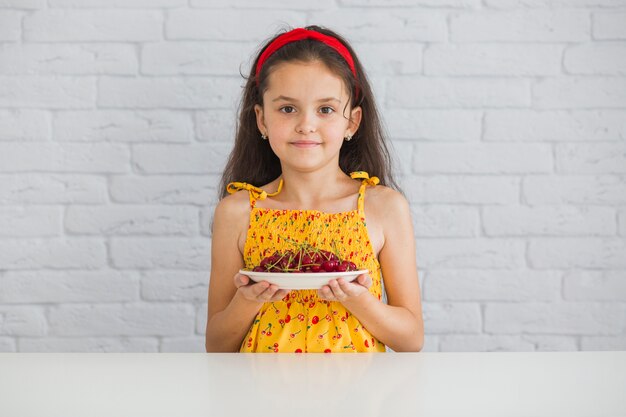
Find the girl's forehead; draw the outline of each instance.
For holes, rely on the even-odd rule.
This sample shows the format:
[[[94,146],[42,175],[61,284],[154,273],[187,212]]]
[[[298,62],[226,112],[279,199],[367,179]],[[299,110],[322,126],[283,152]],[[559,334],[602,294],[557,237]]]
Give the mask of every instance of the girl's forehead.
[[[281,95],[295,98],[297,94],[310,96],[313,92],[315,96],[325,97],[334,96],[339,98],[347,96],[347,89],[342,78],[322,63],[318,61],[308,63],[300,62],[291,62],[279,64],[272,68],[268,76],[267,89],[265,93],[277,97]]]

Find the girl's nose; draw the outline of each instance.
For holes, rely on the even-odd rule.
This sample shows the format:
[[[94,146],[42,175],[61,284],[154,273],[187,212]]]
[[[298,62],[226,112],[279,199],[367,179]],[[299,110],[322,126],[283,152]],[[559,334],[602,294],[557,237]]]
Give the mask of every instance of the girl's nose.
[[[297,125],[296,126],[296,132],[302,134],[310,133],[311,132],[315,132],[316,128],[314,118],[309,112],[304,112]]]

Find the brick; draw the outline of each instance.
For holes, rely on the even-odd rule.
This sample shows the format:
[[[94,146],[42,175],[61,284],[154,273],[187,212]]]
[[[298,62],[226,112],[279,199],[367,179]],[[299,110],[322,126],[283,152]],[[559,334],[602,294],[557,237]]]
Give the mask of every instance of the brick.
[[[142,279],[142,285],[141,292],[143,300],[156,301],[181,301],[206,302],[208,287],[208,276],[206,271],[169,271],[165,272],[155,271],[151,271],[145,273]]]
[[[23,108],[74,109],[93,107],[96,99],[96,93],[95,78],[87,77],[69,77],[59,76],[55,77],[37,76],[0,76],[0,107]]]
[[[53,128],[55,141],[81,142],[96,142],[100,141],[113,142],[136,143],[146,142],[153,143],[188,143],[193,139],[194,133],[192,117],[185,113],[158,110],[152,111],[99,110],[95,111],[78,111],[56,112],[53,121]]]
[[[480,6],[481,4],[480,0],[339,0],[339,5],[350,7],[370,7],[393,6],[412,7],[423,6],[449,8],[471,8]],[[198,2],[202,0],[194,0]],[[207,2],[211,0],[203,0]]]
[[[47,271],[8,271],[4,277],[0,277],[0,303],[79,303],[102,302],[122,302],[137,301],[139,297],[139,278],[133,273],[108,270],[94,271]]]
[[[572,270],[565,273],[563,281],[564,286],[563,290],[564,298],[571,301],[615,301],[626,302],[626,270],[620,270],[593,271],[585,270]]]
[[[457,174],[461,173],[482,174],[540,173],[552,171],[552,146],[541,144],[460,144],[455,143],[443,144],[420,143],[415,146],[413,162],[413,171],[420,173],[452,173]]]
[[[535,235],[550,236],[565,236],[614,235],[616,230],[615,217],[615,210],[611,208],[599,207],[545,206],[500,206],[498,207],[484,207],[482,213],[484,231],[487,236],[518,236],[522,237]]]
[[[423,315],[424,321],[428,327],[429,334],[443,334],[447,333],[466,334],[473,334],[480,333],[482,322],[480,309],[480,305],[472,303],[423,303]]]
[[[331,0],[321,0],[315,3],[301,2],[287,2],[284,0],[268,0],[263,3],[263,9],[272,9],[276,8],[280,9],[299,10],[311,10],[324,9],[335,6],[335,3]],[[218,8],[243,8],[245,9],[258,7],[258,3],[254,0],[240,0],[235,3],[228,0],[190,0],[190,5],[193,7],[203,8],[204,7],[213,9]]]
[[[25,40],[36,42],[116,41],[127,42],[139,42],[162,40],[163,15],[160,11],[102,10],[93,11],[87,10],[73,10],[69,9],[59,10],[49,9],[35,12],[26,16],[23,23]]]
[[[163,336],[187,335],[193,331],[193,326],[192,322],[193,312],[190,306],[182,304],[163,304],[157,305],[142,303],[116,305],[114,304],[83,306],[64,305],[51,307],[49,314],[49,334],[55,336]]]
[[[555,301],[560,300],[561,290],[561,273],[554,271],[531,271],[525,270],[444,270],[433,270],[429,272],[423,288],[424,300],[431,301]]]
[[[51,136],[50,121],[51,117],[47,112],[38,110],[17,109],[15,110],[0,110],[0,133],[1,131],[0,141],[45,141],[49,140]]]
[[[161,352],[182,353],[206,353],[206,349],[204,346],[205,340],[203,336],[197,336],[193,337],[163,338],[161,345]]]
[[[565,268],[603,268],[607,269],[626,268],[626,240],[617,238],[600,238],[589,237],[585,238],[573,238],[531,239],[528,248],[528,257],[531,267],[540,269]]]
[[[12,11],[4,11],[0,10],[0,41],[16,41],[20,39],[21,35],[21,21],[23,17],[23,14],[18,12]]]
[[[427,205],[425,206],[417,206],[411,210],[413,219],[414,231],[416,237],[470,237],[479,235],[479,214],[477,208],[448,205],[447,206],[439,205]]]
[[[191,9],[179,9],[169,12],[165,26],[166,39],[173,40],[218,40],[227,39],[231,41],[262,41],[269,37],[274,31],[278,31],[281,27],[280,25],[268,26],[267,22],[287,22],[294,27],[301,27],[305,25],[307,14],[302,12],[279,10],[220,10],[220,12]]]
[[[485,126],[484,141],[523,141],[527,142],[542,141],[622,141],[626,136],[626,111],[620,110],[575,110],[571,111],[553,110],[538,111],[532,110],[487,110],[485,114]]]
[[[164,269],[201,270],[205,271],[210,268],[211,247],[209,239],[169,238],[112,238],[110,244],[110,256],[114,266],[123,269],[153,269],[157,268]]]
[[[8,8],[27,9],[37,9],[46,7],[46,0],[0,0],[0,8],[4,8],[4,7]]]
[[[123,206],[83,207],[72,206],[67,208],[65,219],[65,230],[71,234],[108,236],[131,235],[168,235],[189,236],[198,234],[198,212],[196,208],[179,206],[171,207],[137,206]]]
[[[79,45],[35,44],[22,44],[16,45],[9,44],[0,46],[0,74],[17,75],[27,74],[31,75],[36,74],[62,74],[82,75],[103,74],[136,74],[138,70],[138,64],[134,46],[130,45],[84,44]]]
[[[159,344],[157,337],[123,337],[119,338],[91,337],[86,338],[74,337],[70,338],[66,337],[48,337],[44,338],[22,338],[19,342],[19,352],[75,352],[108,353],[113,352],[118,353],[141,352],[153,353],[158,352]]]
[[[0,175],[0,204],[66,204],[70,203],[87,204],[99,204],[105,202],[107,193],[106,178],[93,176],[82,175],[36,174],[25,173],[25,174]]]
[[[217,201],[218,192],[215,184],[219,181],[216,177],[206,176],[187,176],[183,175],[169,176],[160,176],[156,175],[147,177],[121,176],[112,176],[110,185],[111,201],[122,203],[157,204],[197,204],[202,205]]]
[[[14,338],[4,337],[0,337],[0,352],[17,352],[17,347]]]
[[[216,204],[213,204],[207,207],[202,207],[200,215],[200,235],[205,236],[210,238],[212,235],[212,230],[211,230],[215,208],[216,208]]]
[[[249,43],[208,42],[184,42],[154,43],[144,45],[141,52],[142,74],[173,75],[185,74],[216,75],[224,75],[231,76],[240,70],[246,74],[251,65],[242,61],[242,57],[248,55],[255,46]],[[245,69],[239,68],[246,63]]]
[[[117,8],[169,8],[187,6],[187,0],[49,0],[49,7],[72,8]]]
[[[159,174],[180,173],[199,173],[221,174],[232,149],[232,144],[203,144],[201,145],[185,145],[181,146],[169,145],[138,145],[133,148],[133,165],[136,170],[141,173]]]
[[[124,173],[129,171],[130,152],[127,148],[119,145],[104,144],[93,144],[11,143],[0,143],[0,172],[45,172],[49,171],[64,172],[103,173]]]
[[[522,241],[499,239],[461,239],[439,238],[417,239],[417,262],[422,268],[431,269],[454,269],[458,268],[475,269],[506,269],[517,268],[525,266],[525,245]]]
[[[99,93],[98,102],[99,107],[132,108],[189,109],[220,108],[232,108],[232,94],[240,89],[240,80],[233,78],[222,78],[218,79],[200,78],[125,78],[101,77],[98,86]]]
[[[205,336],[206,334],[206,328],[208,313],[208,304],[209,303],[205,302],[195,306],[197,306],[196,313],[195,325],[196,333]]]
[[[535,351],[579,351],[578,342],[578,336],[559,336],[527,334],[523,334],[522,339],[531,343],[535,346]]]
[[[43,308],[31,306],[12,306],[0,305],[0,335],[5,336],[41,336],[47,333],[46,319]]]
[[[106,249],[102,241],[93,239],[30,239],[11,240],[5,239],[0,241],[0,269],[95,269],[105,266],[106,262]]]
[[[494,303],[486,305],[485,314],[485,331],[497,334],[535,333],[571,335],[617,335],[623,332],[626,320],[626,306],[615,304],[587,303],[544,303],[533,302],[529,303],[501,304]]]
[[[585,336],[581,338],[581,350],[586,351],[626,351],[626,336],[613,336],[615,337],[603,336],[598,337],[590,336]]]
[[[236,134],[235,125],[236,127],[236,115],[231,110],[212,110],[210,111],[200,111],[195,113],[196,139],[202,142],[224,142],[233,145]]]
[[[615,75],[626,75],[626,44],[606,44],[594,42],[590,44],[576,45],[570,47],[565,50],[563,65],[569,74],[587,74],[594,75],[598,74]],[[626,14],[624,21],[626,25]]]
[[[341,34],[350,42],[385,42],[389,41],[430,42],[440,42],[447,41],[446,14],[438,11],[425,12],[419,9],[388,8],[374,10],[360,9],[350,9],[350,19],[346,20],[345,16],[333,9],[329,9],[319,12],[312,12],[307,21],[322,22],[329,27],[341,27]]]
[[[480,140],[481,133],[482,111],[466,110],[408,110],[398,109],[385,115],[385,120],[389,127],[389,135],[394,139],[424,140],[439,141],[474,142]]]
[[[532,86],[533,106],[542,109],[548,109],[555,108],[566,109],[570,108],[575,109],[608,108],[619,108],[626,107],[626,79],[617,77],[607,78],[562,77],[539,80]]]
[[[489,7],[504,9],[511,8],[551,8],[560,7],[575,8],[598,7],[619,7],[624,4],[624,0],[485,0],[484,3]]]
[[[586,173],[597,174],[611,173],[618,174],[626,174],[626,141],[614,143],[564,143],[555,145],[555,156],[557,171],[561,173],[576,174]]]
[[[441,176],[410,176],[403,180],[403,187],[410,202],[419,203],[450,203],[473,204],[509,204],[519,202],[520,180],[512,177],[482,176],[478,175],[466,176],[455,175]]]
[[[437,44],[428,47],[424,53],[424,74],[436,76],[447,75],[481,75],[504,76],[552,76],[561,74],[561,64],[562,46],[540,45],[496,44],[491,45],[469,44]]]
[[[423,60],[422,53],[424,47],[423,43],[407,42],[398,43],[376,42],[353,42],[352,46],[358,56],[361,63],[366,70],[368,75],[373,74],[393,75],[418,74],[422,73]]]
[[[440,337],[440,352],[507,352],[534,351],[534,346],[532,343],[525,341],[519,336],[495,335],[497,336],[485,335],[446,335]]]
[[[626,12],[613,11],[609,12],[598,12],[592,13],[593,38],[599,40],[626,39],[626,25],[623,23],[626,22]]]
[[[614,205],[626,204],[626,187],[624,187],[625,177],[606,175],[590,176],[580,175],[558,176],[538,176],[528,176],[523,179],[522,187],[523,197],[525,202],[532,205],[537,204],[591,204]]]
[[[531,103],[529,80],[493,78],[486,79],[476,78],[438,78],[418,79],[400,76],[389,80],[388,90],[385,97],[388,108],[444,108],[511,107],[528,107]]]
[[[387,143],[389,149],[393,159],[391,164],[399,175],[410,175],[412,170],[412,157],[414,145],[411,141],[399,141],[395,140]]]
[[[60,207],[0,207],[0,237],[44,237],[57,236],[61,234],[61,222],[62,216]]]
[[[481,42],[500,41],[523,42],[583,42],[590,39],[590,20],[588,12],[584,11],[570,10],[544,11],[540,10],[492,12],[483,10],[479,12],[463,13],[457,13],[450,16],[450,26],[451,40],[455,42]]]
[[[206,353],[205,342],[205,338],[201,336],[194,336],[196,337],[173,338],[163,338],[161,346],[161,352],[183,353]]]
[[[619,235],[624,236],[626,236],[626,211],[623,211],[619,213],[618,218],[618,231]]]

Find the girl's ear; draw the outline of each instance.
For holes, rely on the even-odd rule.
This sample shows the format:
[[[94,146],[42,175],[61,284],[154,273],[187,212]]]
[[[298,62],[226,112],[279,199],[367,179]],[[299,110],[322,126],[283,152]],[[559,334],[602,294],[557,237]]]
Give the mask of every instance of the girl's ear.
[[[348,132],[350,135],[354,135],[358,129],[359,126],[362,118],[362,108],[359,106],[352,109],[349,123]]]
[[[268,135],[267,130],[264,123],[263,110],[262,106],[261,106],[257,104],[254,107],[256,118],[257,126],[259,130],[262,134]]]

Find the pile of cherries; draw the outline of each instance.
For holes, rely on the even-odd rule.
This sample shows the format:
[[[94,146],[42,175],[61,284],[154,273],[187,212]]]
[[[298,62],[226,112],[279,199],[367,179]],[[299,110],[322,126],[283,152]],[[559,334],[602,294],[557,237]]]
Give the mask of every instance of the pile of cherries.
[[[337,272],[356,271],[357,269],[356,264],[350,261],[340,259],[338,255],[330,251],[318,249],[310,245],[305,243],[295,250],[288,250],[283,253],[277,251],[272,255],[264,258],[258,266],[254,267],[253,272],[305,273]]]

